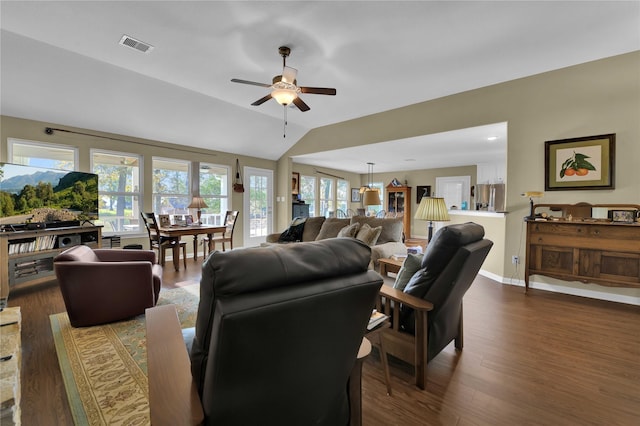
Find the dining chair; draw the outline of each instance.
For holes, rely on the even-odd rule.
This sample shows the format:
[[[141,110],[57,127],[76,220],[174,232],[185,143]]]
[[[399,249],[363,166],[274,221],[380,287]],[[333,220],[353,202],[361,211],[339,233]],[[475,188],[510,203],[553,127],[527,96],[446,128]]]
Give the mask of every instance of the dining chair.
[[[176,244],[182,249],[183,263],[185,268],[187,267],[186,258],[186,243],[177,238],[170,238],[161,236],[159,226],[154,212],[149,213],[141,212],[141,216],[149,237],[150,245],[150,250],[157,250],[158,252],[159,263],[164,267],[166,255],[166,251],[169,250],[173,251]]]
[[[239,213],[239,211],[227,211],[225,215],[224,226],[226,227],[225,231],[218,236],[214,233],[211,240],[212,248],[212,252],[216,247],[216,243],[222,243],[222,251],[226,251],[225,243],[230,243],[230,249],[233,250],[233,234],[235,226]],[[205,237],[202,241],[203,241],[205,257],[209,252],[209,238]]]

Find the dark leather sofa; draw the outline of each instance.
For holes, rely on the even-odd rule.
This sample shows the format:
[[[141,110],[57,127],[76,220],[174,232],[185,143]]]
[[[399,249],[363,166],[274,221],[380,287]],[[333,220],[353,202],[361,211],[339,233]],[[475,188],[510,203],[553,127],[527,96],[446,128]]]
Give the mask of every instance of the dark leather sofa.
[[[146,308],[156,306],[162,284],[162,266],[155,264],[156,256],[152,250],[93,249],[83,244],[67,249],[54,258],[54,268],[71,324],[75,327],[92,326],[126,319],[144,313]]]
[[[360,413],[359,400],[359,375],[352,375],[364,333],[382,281],[380,275],[368,269],[371,248],[352,237],[312,242],[214,252],[203,264],[200,300],[195,329],[183,330],[185,340],[190,343],[190,372],[181,370],[176,360],[186,352],[183,344],[176,355],[169,346],[175,338],[161,333],[174,327],[161,325],[159,315],[166,307],[147,309],[147,334],[151,419],[153,424],[190,424],[199,422],[197,414],[180,418],[175,407],[192,407],[192,399],[174,385],[190,375],[203,409],[205,424],[246,425],[336,425],[357,424]],[[155,361],[158,355],[172,364],[162,365]],[[175,311],[171,315],[173,323],[177,322]]]

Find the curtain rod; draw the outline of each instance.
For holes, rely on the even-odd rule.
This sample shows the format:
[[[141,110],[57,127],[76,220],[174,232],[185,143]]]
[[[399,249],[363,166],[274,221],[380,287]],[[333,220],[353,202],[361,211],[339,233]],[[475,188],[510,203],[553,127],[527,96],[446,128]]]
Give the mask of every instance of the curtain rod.
[[[323,172],[316,169],[314,169],[314,171],[315,173],[324,175],[332,177],[339,179],[345,180],[345,178],[341,176],[334,175],[329,173]]]
[[[158,145],[142,142],[134,141],[123,139],[100,135],[81,132],[65,129],[55,128],[49,127],[45,127],[45,134],[49,135],[53,135],[54,131],[57,131],[81,135],[112,140],[125,142],[139,144],[158,148]],[[183,151],[195,153],[202,154],[202,151],[198,151],[186,149],[180,149]],[[212,156],[218,156],[214,153],[211,153]]]

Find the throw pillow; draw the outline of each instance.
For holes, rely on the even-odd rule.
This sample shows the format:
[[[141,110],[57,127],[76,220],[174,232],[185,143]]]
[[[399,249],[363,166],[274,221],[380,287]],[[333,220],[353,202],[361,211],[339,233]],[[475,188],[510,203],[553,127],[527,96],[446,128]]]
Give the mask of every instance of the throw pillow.
[[[333,238],[337,237],[340,230],[346,226],[350,224],[350,219],[332,218],[327,218],[323,223],[317,236],[316,241],[325,239],[329,238]]]
[[[279,236],[278,242],[297,242],[302,240],[302,235],[304,230],[304,226],[306,221],[305,218],[295,218],[287,230],[286,230]]]
[[[382,225],[374,228],[365,223],[360,228],[356,236],[357,239],[362,241],[366,244],[370,246],[375,245],[382,231]]]
[[[352,238],[356,236],[358,231],[359,231],[360,225],[359,223],[354,223],[354,224],[343,227],[338,233],[337,237],[352,237]]]
[[[421,269],[421,265],[423,254],[415,254],[409,253],[396,277],[393,287],[400,290],[404,290],[404,289],[411,278],[417,271]]]

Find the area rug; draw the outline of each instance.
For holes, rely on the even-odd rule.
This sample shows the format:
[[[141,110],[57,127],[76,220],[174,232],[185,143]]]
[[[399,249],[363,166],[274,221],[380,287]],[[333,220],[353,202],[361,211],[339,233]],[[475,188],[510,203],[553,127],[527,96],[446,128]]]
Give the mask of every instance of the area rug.
[[[50,320],[56,351],[75,425],[150,425],[148,400],[145,317],[141,315],[133,319],[100,326],[77,328],[71,327],[66,312],[50,315]],[[175,304],[183,328],[194,326],[199,298],[199,284],[185,285],[169,290],[163,290],[160,294],[158,305]]]

